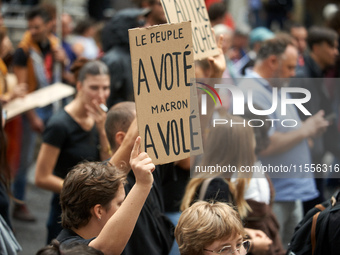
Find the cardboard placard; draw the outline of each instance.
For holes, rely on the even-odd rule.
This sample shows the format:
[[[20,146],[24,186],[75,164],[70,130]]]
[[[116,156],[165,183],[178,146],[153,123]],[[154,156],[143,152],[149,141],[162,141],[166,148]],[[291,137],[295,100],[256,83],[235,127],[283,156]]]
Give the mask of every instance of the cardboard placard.
[[[168,24],[146,28],[129,29],[129,35],[135,99],[139,134],[142,139],[142,150],[148,153],[155,164],[162,164],[175,161],[189,157],[197,154],[202,153],[202,140],[199,122],[199,115],[197,101],[197,97],[190,97],[190,90],[195,89],[189,81],[195,76],[192,46],[191,27],[190,21],[176,24]]]
[[[65,84],[61,83],[57,83],[37,90],[33,92],[28,94],[22,98],[17,98],[11,101],[3,107],[7,111],[7,115],[8,119],[10,119],[18,115],[35,108],[42,107],[46,106],[52,103],[72,95],[76,92],[75,88]]]
[[[211,30],[210,20],[209,18],[204,0],[194,0],[196,1],[188,0],[161,0],[164,12],[168,22],[171,23],[177,23],[185,21],[192,21],[192,31],[194,55],[195,60],[198,60],[217,55],[219,54],[217,47],[215,38]]]

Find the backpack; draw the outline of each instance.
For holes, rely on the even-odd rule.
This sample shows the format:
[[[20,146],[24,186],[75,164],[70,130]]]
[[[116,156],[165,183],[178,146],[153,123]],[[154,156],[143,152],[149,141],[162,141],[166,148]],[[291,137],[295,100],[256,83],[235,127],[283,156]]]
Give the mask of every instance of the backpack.
[[[290,243],[289,243],[286,255],[320,255],[324,254],[331,255],[340,254],[340,190],[332,196],[332,198],[320,204],[309,210],[301,222],[296,227]]]

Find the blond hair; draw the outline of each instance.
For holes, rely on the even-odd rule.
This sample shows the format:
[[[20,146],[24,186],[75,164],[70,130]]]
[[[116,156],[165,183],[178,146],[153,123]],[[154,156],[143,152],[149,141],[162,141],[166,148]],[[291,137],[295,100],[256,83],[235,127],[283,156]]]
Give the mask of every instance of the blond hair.
[[[190,207],[183,211],[180,217],[177,225],[175,229],[175,237],[178,244],[181,255],[199,255],[203,254],[203,249],[215,241],[224,238],[233,238],[238,235],[245,236],[245,232],[239,215],[233,208],[225,203],[218,202],[214,203],[210,203],[205,201],[200,201],[195,203]]]
[[[204,148],[205,152],[201,164],[203,166],[213,166],[217,164],[221,166],[234,166],[239,169],[243,166],[252,166],[255,162],[255,137],[252,128],[247,125],[243,126],[242,124],[233,125],[232,127],[229,125],[221,125],[211,128],[207,141]],[[244,199],[244,194],[246,186],[250,179],[244,177],[251,177],[246,175],[238,175],[238,177],[235,184],[230,182],[231,172],[228,177],[224,172],[225,180],[229,187],[231,193],[235,200],[239,213],[243,219],[251,209]],[[204,178],[192,178],[188,184],[182,201],[181,208],[182,211],[189,207],[193,203],[194,203],[197,196],[198,189],[204,181]],[[227,118],[229,124],[231,121],[239,123],[245,121],[241,117],[233,116],[228,114],[226,120]],[[219,175],[209,175],[209,177],[219,177]]]

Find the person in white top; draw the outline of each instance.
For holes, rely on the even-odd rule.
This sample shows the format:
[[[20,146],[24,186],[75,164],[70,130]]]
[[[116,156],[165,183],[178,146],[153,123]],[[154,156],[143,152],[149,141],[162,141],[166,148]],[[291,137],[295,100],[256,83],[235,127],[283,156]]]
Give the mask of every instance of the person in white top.
[[[99,54],[99,49],[94,39],[95,33],[96,35],[96,30],[94,22],[91,20],[87,19],[80,22],[79,22],[74,30],[76,36],[74,36],[72,45],[72,49],[77,56],[78,57],[84,57],[88,59],[93,60],[97,58]]]

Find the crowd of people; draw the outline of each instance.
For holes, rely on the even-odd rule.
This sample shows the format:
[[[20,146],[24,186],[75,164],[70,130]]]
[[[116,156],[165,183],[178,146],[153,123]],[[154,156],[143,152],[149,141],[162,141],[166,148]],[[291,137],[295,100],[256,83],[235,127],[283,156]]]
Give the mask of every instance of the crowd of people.
[[[47,225],[46,247],[39,250],[36,254],[126,254],[173,255],[250,253],[256,255],[284,255],[287,249],[295,228],[309,210],[326,199],[325,187],[333,191],[340,189],[340,179],[335,176],[299,170],[323,165],[326,153],[332,153],[333,162],[327,163],[326,169],[339,164],[340,155],[339,124],[340,91],[336,80],[340,75],[340,9],[328,14],[324,24],[308,28],[296,22],[287,14],[292,8],[292,1],[268,1],[266,7],[269,14],[265,23],[260,17],[261,1],[250,1],[250,28],[237,27],[223,0],[205,1],[220,54],[195,62],[195,78],[225,78],[246,95],[252,90],[252,99],[245,96],[244,115],[233,116],[234,102],[231,93],[220,90],[224,107],[209,107],[207,116],[202,116],[201,125],[205,154],[162,165],[154,165],[147,153],[140,151],[141,138],[138,134],[134,99],[128,29],[167,23],[160,0],[135,0],[137,7],[120,10],[111,19],[99,24],[89,19],[76,21],[66,12],[61,17],[63,38],[59,41],[55,34],[56,24],[55,6],[46,4],[36,5],[27,13],[28,28],[17,47],[12,45],[2,24],[0,30],[0,109],[2,115],[0,129],[0,230],[6,229],[9,235],[0,237],[8,246],[0,248],[6,254],[17,254],[21,249],[12,232],[12,219],[30,222],[37,220],[26,202],[27,173],[32,163],[36,160],[35,183],[40,188],[53,192]],[[61,105],[52,104],[41,108],[31,109],[6,121],[5,105],[15,99],[60,81],[77,89],[75,97],[62,100]],[[242,175],[201,173],[190,179],[190,172],[196,165],[209,166],[213,165],[241,167],[288,166],[299,168],[293,175],[285,175],[246,173]],[[285,95],[276,93],[287,86],[309,90],[310,98],[303,105],[285,104],[286,100],[302,99],[298,92]],[[213,115],[238,124],[255,119],[265,124],[260,127],[236,125],[211,125]],[[270,25],[276,20],[281,31],[273,33]],[[296,121],[293,127],[283,124],[287,119]],[[37,143],[40,150],[35,160],[34,153]],[[276,111],[268,111],[273,108],[273,98],[276,98]],[[267,113],[261,116],[253,113],[261,110]]]

